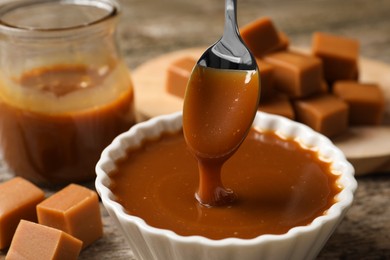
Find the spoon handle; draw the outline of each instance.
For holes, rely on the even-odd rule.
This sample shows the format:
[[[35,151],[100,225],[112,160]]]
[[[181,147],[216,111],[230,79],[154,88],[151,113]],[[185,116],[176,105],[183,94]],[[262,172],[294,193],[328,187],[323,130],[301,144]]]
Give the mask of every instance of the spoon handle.
[[[237,20],[237,0],[225,0],[225,16],[224,33],[222,37],[218,43],[214,46],[214,53],[221,55],[228,54],[228,56],[222,57],[230,62],[230,66],[232,69],[247,70],[254,70],[257,68],[255,60],[253,56],[243,41],[240,35]]]
[[[225,16],[224,33],[222,38],[227,37],[232,38],[236,40],[240,40],[238,27],[237,22],[237,1],[235,0],[225,0]]]
[[[248,49],[241,38],[238,29],[236,12],[237,0],[225,0],[225,18],[224,33],[221,39],[209,48],[201,57],[198,62],[200,66],[219,69],[240,70],[257,70],[256,62],[253,56]]]

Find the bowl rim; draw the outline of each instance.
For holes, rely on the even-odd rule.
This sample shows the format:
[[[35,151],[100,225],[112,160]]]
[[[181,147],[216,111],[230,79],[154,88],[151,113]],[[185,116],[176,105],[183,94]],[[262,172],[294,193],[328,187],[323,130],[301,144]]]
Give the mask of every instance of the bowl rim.
[[[180,125],[174,126],[175,127],[181,126],[182,111],[178,111],[170,114],[161,115],[139,123],[130,128],[129,130],[117,136],[110,145],[105,148],[96,166],[96,175],[95,186],[105,207],[112,210],[116,214],[120,221],[125,221],[134,224],[144,232],[155,235],[167,237],[175,242],[184,243],[193,243],[202,244],[213,247],[236,246],[248,246],[257,245],[261,243],[275,241],[290,239],[300,234],[309,233],[319,228],[326,223],[340,218],[351,205],[357,188],[357,182],[354,176],[354,168],[347,160],[342,151],[338,148],[326,137],[307,126],[298,122],[280,116],[258,111],[255,118],[254,125],[260,120],[267,120],[272,123],[278,121],[294,130],[301,131],[318,140],[322,144],[327,146],[328,152],[342,164],[342,168],[345,170],[340,177],[339,181],[343,183],[343,187],[340,193],[336,194],[337,201],[322,215],[317,217],[307,225],[294,227],[285,233],[281,234],[265,234],[249,239],[235,238],[213,239],[198,235],[184,236],[178,234],[171,230],[153,227],[145,222],[142,218],[128,214],[123,207],[113,199],[115,196],[108,187],[110,180],[109,174],[102,168],[115,162],[110,155],[113,150],[120,149],[120,144],[124,139],[139,138],[137,134],[142,132],[160,122],[164,122],[171,123],[180,121]],[[168,130],[162,129],[158,134]],[[271,126],[268,130],[273,130]],[[145,136],[141,136],[141,140]]]

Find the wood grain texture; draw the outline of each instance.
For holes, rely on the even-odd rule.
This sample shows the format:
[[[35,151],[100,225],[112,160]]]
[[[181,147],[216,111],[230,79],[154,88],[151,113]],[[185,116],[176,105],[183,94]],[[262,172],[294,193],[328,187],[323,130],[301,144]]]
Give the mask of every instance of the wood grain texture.
[[[310,45],[312,32],[319,31],[334,33],[358,39],[361,44],[361,56],[390,64],[390,0],[367,1],[363,0],[350,0],[346,1],[332,0],[300,1],[278,0],[271,1],[259,0],[239,0],[238,5],[238,24],[243,25],[261,16],[270,16],[278,28],[288,34],[293,45],[306,47]],[[122,5],[122,15],[118,28],[118,41],[129,68],[133,70],[147,61],[166,53],[182,49],[210,45],[220,37],[223,27],[223,1],[197,0],[119,0]],[[375,174],[358,178],[359,186],[354,204],[317,258],[322,260],[333,259],[390,259],[390,175]],[[104,237],[81,252],[80,259],[108,259],[112,260],[133,259],[131,252],[123,237],[102,206]],[[13,177],[6,169],[0,167],[0,182]],[[0,259],[4,259],[6,251],[0,251]],[[57,189],[47,189],[48,195]],[[93,183],[88,183],[87,186],[93,187]]]

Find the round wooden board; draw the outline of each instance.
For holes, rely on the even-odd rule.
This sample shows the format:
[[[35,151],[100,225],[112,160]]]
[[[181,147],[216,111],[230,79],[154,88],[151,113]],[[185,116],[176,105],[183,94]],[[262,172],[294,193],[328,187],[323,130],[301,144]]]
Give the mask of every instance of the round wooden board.
[[[151,60],[150,60],[136,68],[132,73],[132,78],[134,83],[135,93],[135,103],[138,113],[139,113],[146,118],[150,118],[158,115],[171,113],[182,110],[183,100],[180,98],[170,94],[165,91],[165,87],[167,75],[167,69],[171,63],[182,57],[192,56],[197,60],[204,51],[206,49],[196,48],[191,49],[186,49],[166,54]]]
[[[351,127],[347,133],[332,140],[345,154],[348,159],[355,167],[356,175],[361,175],[373,173],[383,173],[390,172],[390,65],[369,59],[361,58],[359,62],[360,72],[359,80],[362,82],[374,82],[379,84],[385,93],[386,105],[385,119],[383,126],[361,127]],[[193,48],[176,51],[169,53],[148,61],[137,68],[132,72],[132,78],[134,82],[136,108],[141,117],[145,119],[164,114],[172,113],[182,109],[183,101],[182,99],[167,93],[165,89],[167,70],[171,63],[182,57],[192,56],[197,60],[206,48]]]

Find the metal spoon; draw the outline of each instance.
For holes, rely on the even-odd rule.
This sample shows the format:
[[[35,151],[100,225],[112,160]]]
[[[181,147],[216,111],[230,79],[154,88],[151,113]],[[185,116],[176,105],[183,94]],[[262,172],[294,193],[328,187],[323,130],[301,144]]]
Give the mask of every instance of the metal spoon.
[[[224,32],[222,38],[206,50],[197,63],[199,65],[206,67],[220,69],[245,70],[257,70],[257,65],[255,59],[244,43],[240,36],[237,23],[237,14],[236,10],[237,4],[237,0],[225,0],[225,23]]]
[[[187,146],[197,159],[200,179],[199,188],[195,196],[202,205],[209,206],[214,206],[230,204],[234,202],[235,196],[233,192],[223,186],[221,178],[221,171],[223,163],[233,155],[245,138],[251,126],[257,110],[260,90],[259,77],[256,62],[252,55],[243,42],[239,35],[236,18],[236,0],[226,0],[225,11],[225,25],[223,37],[208,49],[201,57],[194,68],[187,86],[183,109],[183,130]]]

